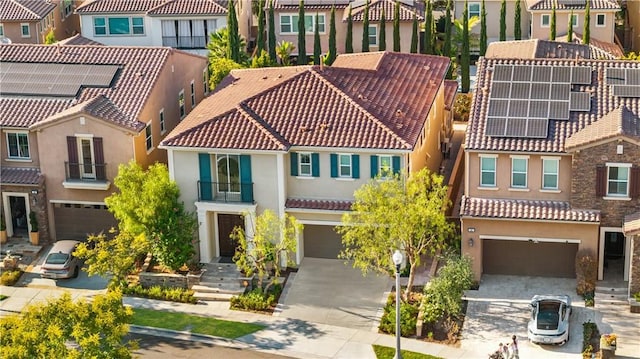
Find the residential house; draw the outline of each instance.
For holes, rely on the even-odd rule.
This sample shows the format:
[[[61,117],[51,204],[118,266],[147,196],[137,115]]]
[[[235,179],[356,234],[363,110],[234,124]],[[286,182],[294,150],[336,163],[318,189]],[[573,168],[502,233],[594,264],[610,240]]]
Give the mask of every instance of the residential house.
[[[207,89],[207,59],[170,48],[150,47],[47,45],[4,44],[0,53],[0,159],[1,205],[9,236],[24,237],[31,228],[27,215],[33,210],[37,215],[42,241],[86,238],[87,233],[96,233],[114,226],[113,216],[107,211],[104,199],[114,191],[113,181],[119,166],[133,160],[144,166],[157,162],[167,162],[166,152],[158,149],[159,142],[202,100]]]
[[[353,192],[379,175],[388,176],[394,173],[409,173],[426,167],[438,171],[442,158],[441,143],[445,141],[443,131],[445,92],[444,78],[450,63],[448,58],[404,53],[373,52],[338,56],[333,66],[304,66],[233,70],[210,97],[205,99],[161,144],[168,153],[170,174],[178,184],[187,209],[197,211],[199,226],[199,256],[201,262],[209,262],[217,257],[233,256],[235,248],[229,237],[231,230],[239,224],[252,234],[254,217],[269,208],[279,216],[293,215],[305,226],[297,241],[296,264],[305,256],[335,258],[342,247],[341,238],[333,229],[341,223],[341,215],[349,210],[354,199]]]
[[[637,53],[640,53],[640,16],[637,15],[640,14],[640,1],[624,1],[623,3],[626,7],[626,25],[628,28],[628,32],[624,37],[629,39],[627,42],[629,48]]]
[[[500,28],[501,0],[485,0],[485,8],[487,16],[487,37],[488,43],[494,42],[500,40]],[[506,40],[514,40],[515,16],[516,1],[512,0],[506,0]],[[527,10],[527,4],[526,0],[520,0],[521,14],[521,20],[520,24],[521,28],[522,39],[526,39],[530,37],[530,31],[529,26],[531,19],[531,14]],[[481,7],[482,1],[472,0],[468,2],[468,14],[469,18],[476,16],[481,19]],[[464,10],[465,0],[453,0],[454,6],[453,15],[454,19],[462,19]],[[479,37],[481,27],[479,22],[478,25],[471,29],[471,33]]]
[[[625,226],[631,225],[629,217],[640,208],[640,62],[612,60],[528,58],[482,58],[478,63],[478,80],[466,136],[466,179],[460,214],[462,225],[462,252],[472,257],[476,280],[483,274],[500,274],[575,277],[575,258],[578,250],[589,251],[598,262],[598,280],[628,281],[631,265],[638,269],[640,258],[631,249],[631,239],[624,236]]]
[[[42,44],[49,31],[53,28],[55,38],[59,40],[66,38],[79,32],[79,23],[77,15],[73,15],[73,7],[80,1],[68,0],[0,0],[0,39],[8,43],[21,43]]]
[[[87,38],[108,45],[165,46],[176,48],[202,55],[208,54],[207,45],[211,34],[226,26],[227,9],[226,2],[214,0],[151,0],[141,1],[119,0],[95,0],[84,3],[76,9],[81,21],[82,35]],[[240,33],[246,37],[247,33]]]
[[[570,42],[554,41],[534,39],[529,40],[494,42],[489,45],[485,54],[486,58],[508,58],[531,59],[538,58],[583,59],[615,59],[620,57],[619,48],[608,43],[597,42],[601,47],[596,46],[596,42],[592,42],[588,45],[575,42]]]

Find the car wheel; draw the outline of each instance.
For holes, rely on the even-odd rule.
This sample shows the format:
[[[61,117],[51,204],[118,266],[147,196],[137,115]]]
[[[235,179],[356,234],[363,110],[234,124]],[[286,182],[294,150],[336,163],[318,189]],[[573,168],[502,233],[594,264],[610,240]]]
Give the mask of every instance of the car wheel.
[[[79,268],[77,265],[74,270],[73,275],[72,277],[75,278],[77,278],[79,273]]]

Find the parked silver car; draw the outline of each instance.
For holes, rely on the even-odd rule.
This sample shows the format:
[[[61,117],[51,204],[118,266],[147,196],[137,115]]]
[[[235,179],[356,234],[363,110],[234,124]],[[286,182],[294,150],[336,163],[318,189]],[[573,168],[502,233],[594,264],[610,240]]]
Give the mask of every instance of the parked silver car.
[[[571,298],[567,295],[535,295],[531,301],[532,314],[528,324],[528,338],[532,343],[547,344],[565,344],[569,339],[569,320],[571,313]]]
[[[44,278],[58,279],[65,278],[74,278],[78,276],[80,264],[79,260],[72,254],[80,242],[73,240],[62,240],[55,243],[48,254],[45,261],[41,267],[41,277]]]

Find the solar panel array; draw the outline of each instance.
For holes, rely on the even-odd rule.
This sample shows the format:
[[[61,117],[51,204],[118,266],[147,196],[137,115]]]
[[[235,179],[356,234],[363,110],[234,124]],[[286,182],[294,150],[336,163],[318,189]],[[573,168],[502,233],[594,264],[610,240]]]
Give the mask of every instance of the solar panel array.
[[[21,63],[1,62],[0,67],[0,92],[4,95],[35,96],[48,96],[75,97],[79,91],[81,87],[109,87],[120,66],[112,65],[93,65],[71,64],[41,63]]]
[[[606,71],[605,84],[612,86],[614,96],[623,97],[640,98],[640,69],[609,68],[607,68]]]
[[[487,125],[485,132],[487,136],[509,137],[546,138],[548,129],[548,119],[568,120],[570,111],[589,111],[591,102],[590,94],[571,91],[573,85],[590,85],[592,80],[592,68],[587,66],[540,66],[518,65],[495,65],[493,71],[493,81],[489,98]]]

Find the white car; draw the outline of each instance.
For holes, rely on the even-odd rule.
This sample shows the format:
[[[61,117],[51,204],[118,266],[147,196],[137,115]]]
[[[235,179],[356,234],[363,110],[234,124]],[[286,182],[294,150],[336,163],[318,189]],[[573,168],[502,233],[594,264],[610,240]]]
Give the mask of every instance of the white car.
[[[63,240],[55,242],[55,243],[49,252],[41,268],[41,277],[44,278],[58,279],[67,278],[74,278],[78,276],[80,264],[79,260],[72,254],[80,242],[73,240]]]
[[[569,339],[569,320],[571,313],[571,298],[567,295],[535,295],[531,301],[532,314],[528,324],[528,338],[532,343],[547,344],[555,344],[564,345]]]

